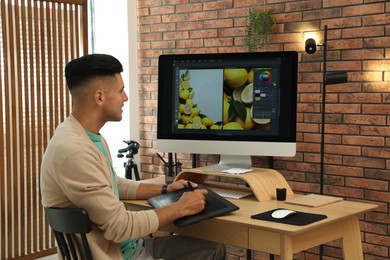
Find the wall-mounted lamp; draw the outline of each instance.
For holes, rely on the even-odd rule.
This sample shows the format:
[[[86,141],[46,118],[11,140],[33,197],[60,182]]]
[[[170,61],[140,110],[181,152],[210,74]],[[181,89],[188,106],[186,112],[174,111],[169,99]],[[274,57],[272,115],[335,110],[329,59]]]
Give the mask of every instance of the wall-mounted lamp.
[[[316,52],[317,46],[316,41],[312,38],[308,38],[305,42],[305,51],[309,54],[314,54]]]

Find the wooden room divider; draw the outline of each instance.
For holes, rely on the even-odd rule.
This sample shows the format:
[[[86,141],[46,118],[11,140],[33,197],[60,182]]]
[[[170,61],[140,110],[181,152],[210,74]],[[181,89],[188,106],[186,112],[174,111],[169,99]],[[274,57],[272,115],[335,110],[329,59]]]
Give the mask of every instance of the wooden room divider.
[[[0,259],[32,259],[56,251],[54,238],[46,221],[41,203],[39,187],[40,171],[40,165],[44,150],[56,127],[70,113],[71,105],[71,99],[67,89],[63,71],[66,63],[73,58],[78,57],[88,52],[88,37],[87,0],[50,1],[28,0],[1,0],[0,17],[1,22],[0,33],[0,140],[0,195],[1,199],[0,234]]]

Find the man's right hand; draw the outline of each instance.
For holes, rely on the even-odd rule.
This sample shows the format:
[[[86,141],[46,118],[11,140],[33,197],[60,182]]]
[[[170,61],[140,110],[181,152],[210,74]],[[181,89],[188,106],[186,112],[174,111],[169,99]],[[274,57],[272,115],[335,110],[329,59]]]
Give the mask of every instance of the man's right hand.
[[[195,214],[201,212],[204,208],[206,204],[205,197],[206,199],[207,190],[203,189],[196,189],[196,190],[189,192],[184,193],[178,202],[185,211],[183,216],[186,216]]]

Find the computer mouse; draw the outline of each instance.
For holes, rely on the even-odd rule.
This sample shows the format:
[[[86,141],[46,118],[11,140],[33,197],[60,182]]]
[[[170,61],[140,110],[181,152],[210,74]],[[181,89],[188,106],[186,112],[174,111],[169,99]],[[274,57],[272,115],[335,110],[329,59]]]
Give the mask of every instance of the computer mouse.
[[[284,209],[280,209],[278,210],[274,210],[276,211],[272,212],[271,216],[276,219],[282,219],[292,215],[296,213],[296,211],[292,210]]]

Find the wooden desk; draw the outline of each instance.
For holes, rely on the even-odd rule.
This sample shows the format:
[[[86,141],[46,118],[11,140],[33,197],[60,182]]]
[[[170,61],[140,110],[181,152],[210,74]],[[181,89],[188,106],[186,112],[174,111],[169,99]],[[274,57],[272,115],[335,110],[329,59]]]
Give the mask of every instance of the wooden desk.
[[[293,254],[340,238],[342,239],[343,254],[345,260],[363,260],[363,256],[359,222],[359,218],[360,214],[371,211],[378,206],[374,204],[363,203],[348,201],[343,201],[315,208],[311,207],[289,204],[282,201],[268,200],[260,202],[254,197],[238,200],[233,199],[229,200],[241,208],[237,211],[183,228],[178,228],[172,224],[165,227],[161,230],[173,233],[180,234],[230,245],[259,251],[277,255],[280,255],[282,260],[293,260]],[[291,225],[253,219],[249,216],[281,207],[311,213],[323,214],[328,215],[326,219],[308,225],[302,226]],[[152,207],[145,201],[123,201],[129,210],[140,210],[149,209]],[[301,195],[290,194],[287,199],[299,196]]]

